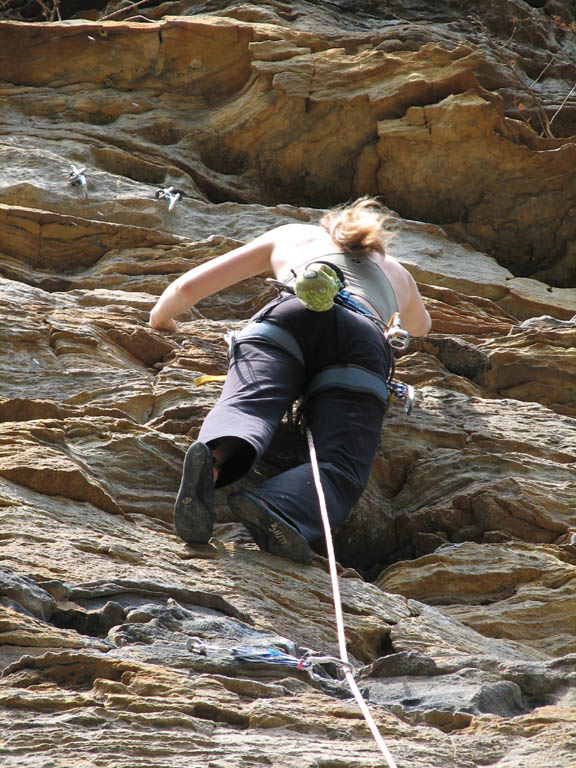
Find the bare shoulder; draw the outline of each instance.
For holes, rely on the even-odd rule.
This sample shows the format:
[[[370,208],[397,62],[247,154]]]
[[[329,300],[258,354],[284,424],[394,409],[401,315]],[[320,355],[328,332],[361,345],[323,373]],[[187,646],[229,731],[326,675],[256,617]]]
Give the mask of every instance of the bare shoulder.
[[[408,270],[401,264],[387,254],[381,265],[389,280],[395,293],[403,327],[413,335],[420,336],[426,335],[432,326],[430,316],[424,304],[415,280]]]
[[[411,292],[415,286],[415,282],[410,273],[402,264],[388,254],[386,254],[385,258],[380,261],[379,264],[389,279],[395,289],[402,289]]]
[[[288,240],[291,241],[306,241],[319,236],[324,230],[320,227],[314,224],[290,223],[275,228],[269,231],[269,235],[275,240],[280,242]]]
[[[273,248],[271,262],[273,270],[277,276],[285,272],[287,268],[293,267],[307,260],[314,260],[333,250],[334,246],[329,234],[322,228],[316,225],[295,223],[279,227],[271,231],[272,243]]]

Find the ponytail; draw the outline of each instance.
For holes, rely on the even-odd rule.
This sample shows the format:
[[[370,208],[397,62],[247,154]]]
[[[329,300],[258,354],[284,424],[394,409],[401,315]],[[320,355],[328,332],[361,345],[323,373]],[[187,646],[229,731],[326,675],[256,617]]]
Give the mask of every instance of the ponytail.
[[[350,205],[338,206],[324,215],[319,223],[331,236],[334,242],[346,251],[376,251],[384,255],[386,243],[391,239],[391,234],[383,229],[383,224],[386,218],[377,200],[369,197],[362,197]]]

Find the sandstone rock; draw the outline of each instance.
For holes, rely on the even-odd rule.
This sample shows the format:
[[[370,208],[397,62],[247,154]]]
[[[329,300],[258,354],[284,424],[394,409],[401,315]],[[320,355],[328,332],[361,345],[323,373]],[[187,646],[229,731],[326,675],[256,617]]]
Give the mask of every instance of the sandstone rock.
[[[553,318],[542,317],[531,319],[512,329],[507,337],[490,339],[482,345],[482,351],[488,354],[490,364],[479,378],[479,382],[492,391],[504,396],[519,400],[537,401],[560,414],[574,416],[576,399],[574,388],[576,365],[574,357],[576,330],[576,319],[560,321]],[[530,349],[530,361],[528,365],[527,349]]]
[[[420,388],[420,400],[412,413],[419,418],[405,417],[394,404],[385,420],[381,450],[366,492],[349,519],[343,525],[336,538],[341,559],[346,562],[354,551],[354,562],[373,572],[395,559],[414,556],[420,533],[434,534],[442,539],[456,542],[470,539],[480,542],[494,531],[504,531],[508,537],[531,542],[549,543],[575,526],[574,513],[573,419],[554,414],[554,429],[550,428],[550,411],[543,406],[508,400],[495,400],[463,392],[459,386],[449,389]],[[372,535],[367,538],[366,531],[369,525]]]
[[[521,639],[523,645],[542,650],[555,657],[575,653],[574,630],[570,623],[574,613],[574,554],[559,547],[530,545],[518,542],[495,544],[465,543],[443,546],[434,553],[411,562],[392,566],[376,582],[382,589],[418,599],[425,595],[427,604],[442,605],[443,612],[462,621],[482,634],[497,638]]]
[[[36,585],[36,583],[27,577],[12,573],[4,569],[0,569],[0,585],[2,604],[9,605],[16,610],[44,620],[49,620],[55,608],[55,603],[52,597]]]
[[[206,299],[180,319],[178,334],[150,330],[147,318],[157,296],[180,273],[283,223],[316,221],[324,206],[363,193],[379,194],[389,207],[390,252],[414,274],[433,318],[433,333],[397,358],[397,376],[419,388],[412,417],[392,403],[368,489],[336,537],[347,642],[357,676],[398,766],[520,768],[530,763],[571,768],[575,735],[574,556],[576,494],[574,410],[574,137],[576,130],[574,43],[568,3],[420,3],[413,0],[237,3],[189,0],[124,10],[116,2],[86,10],[74,2],[57,4],[63,22],[36,24],[51,9],[10,0],[0,9],[0,133],[0,334],[3,360],[0,397],[0,666],[1,763],[7,766],[108,768],[264,765],[366,768],[385,764],[333,661],[302,670],[253,657],[273,650],[295,660],[308,651],[338,656],[327,562],[319,555],[305,567],[261,553],[218,495],[215,537],[208,545],[188,547],[172,533],[171,512],[184,452],[219,393],[219,384],[195,385],[197,376],[226,373],[224,331],[238,326],[275,293],[260,277]],[[265,459],[240,483],[241,488],[295,460],[295,434],[284,424]],[[87,190],[69,183],[71,165],[86,168]],[[158,191],[170,186],[183,192],[172,210]],[[118,9],[120,21],[97,21]]]

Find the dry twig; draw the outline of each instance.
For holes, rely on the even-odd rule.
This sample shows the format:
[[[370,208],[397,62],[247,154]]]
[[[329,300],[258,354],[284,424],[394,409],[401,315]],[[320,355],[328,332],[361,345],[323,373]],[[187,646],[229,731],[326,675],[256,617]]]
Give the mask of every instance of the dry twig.
[[[534,104],[540,121],[542,133],[546,135],[547,138],[555,138],[551,130],[550,122],[542,105],[537,95],[531,86],[520,74],[517,61],[513,59],[508,59],[508,65],[510,70],[520,88],[526,89],[532,98]]]
[[[565,98],[560,106],[556,111],[550,120],[550,125],[563,108],[565,105],[568,99],[571,95],[576,89],[576,82]]]
[[[138,0],[138,1],[117,10],[110,14],[103,16],[96,21],[103,21],[111,19],[121,14],[139,7],[143,5],[150,4],[151,0]]]

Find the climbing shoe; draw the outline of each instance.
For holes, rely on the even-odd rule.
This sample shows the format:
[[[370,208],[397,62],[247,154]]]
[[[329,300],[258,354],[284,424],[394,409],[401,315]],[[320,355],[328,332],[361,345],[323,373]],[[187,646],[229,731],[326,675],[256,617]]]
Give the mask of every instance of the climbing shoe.
[[[303,563],[311,563],[313,553],[304,537],[292,525],[275,513],[262,501],[252,493],[244,491],[228,495],[228,505],[234,515],[248,530],[259,548],[271,554]]]
[[[174,509],[174,524],[177,534],[189,544],[206,543],[210,540],[215,519],[214,499],[213,459],[209,448],[203,443],[197,441],[191,445],[186,454],[183,466],[182,479]]]

